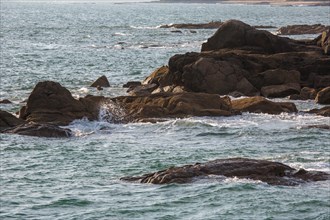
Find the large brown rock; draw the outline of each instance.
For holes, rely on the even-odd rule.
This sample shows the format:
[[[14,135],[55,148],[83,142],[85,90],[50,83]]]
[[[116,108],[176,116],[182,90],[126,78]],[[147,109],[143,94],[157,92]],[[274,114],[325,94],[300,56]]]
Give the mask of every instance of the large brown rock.
[[[293,49],[289,43],[287,39],[276,36],[267,31],[257,29],[249,25],[237,20],[230,20],[221,25],[221,26],[213,36],[207,40],[207,42],[202,45],[202,51],[206,51],[217,50],[227,48],[234,49],[241,48],[251,50],[251,49],[262,52],[269,53],[278,53],[292,51]]]
[[[85,98],[78,100],[74,99],[69,91],[58,83],[50,81],[45,81],[38,83],[30,95],[28,99],[26,107],[22,108],[20,112],[20,118],[29,122],[43,123],[47,123],[59,125],[66,125],[76,119],[81,119],[85,117],[91,120],[95,120],[98,118],[99,110],[99,103],[102,98],[95,97],[89,96]]]
[[[122,108],[125,113],[127,121],[139,121],[154,118],[183,117],[194,116],[230,116],[234,114],[231,107],[230,98],[222,98],[218,95],[214,94],[198,93],[190,93],[180,93],[176,94],[172,93],[160,93],[144,96],[125,96],[113,98],[112,101]]]
[[[279,114],[283,112],[289,112],[287,113],[297,112],[297,109],[294,103],[286,102],[273,102],[265,98],[260,96],[255,96],[257,97],[251,97],[233,100],[231,101],[233,109],[239,111],[243,112],[262,113],[275,114]]]
[[[57,138],[64,137],[68,137],[72,136],[72,131],[69,129],[61,128],[57,126],[48,124],[27,123],[25,123],[17,126],[6,130],[2,132],[4,133],[15,134],[31,136],[44,137],[52,137]]]
[[[203,178],[213,176],[237,177],[243,179],[249,179],[261,181],[273,185],[283,185],[292,186],[311,181],[316,181],[329,180],[330,176],[328,173],[316,171],[307,171],[303,169],[297,170],[282,163],[263,160],[258,160],[243,158],[232,158],[228,159],[220,159],[211,161],[204,163],[197,163],[193,165],[188,165],[180,167],[174,167],[156,172],[134,177],[127,177],[121,178],[121,180],[134,182],[158,184],[181,183],[188,183],[192,182],[198,178]]]
[[[315,99],[317,103],[322,104],[330,104],[330,86],[328,87],[327,87],[318,92],[316,97]]]
[[[0,110],[0,130],[8,129],[8,128],[17,126],[25,123],[25,121],[16,117],[10,113],[6,112],[7,111]]]

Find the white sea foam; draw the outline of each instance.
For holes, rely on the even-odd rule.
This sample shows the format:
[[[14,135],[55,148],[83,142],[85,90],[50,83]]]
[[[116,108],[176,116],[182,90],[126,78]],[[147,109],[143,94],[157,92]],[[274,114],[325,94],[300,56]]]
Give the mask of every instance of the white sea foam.
[[[87,136],[95,133],[104,132],[110,133],[112,129],[112,125],[110,123],[101,121],[89,121],[88,119],[84,118],[83,119],[77,120],[75,120],[67,126],[65,127],[70,129],[76,137]]]
[[[112,34],[112,36],[130,36],[133,34],[128,34],[120,32],[115,32],[117,33]]]

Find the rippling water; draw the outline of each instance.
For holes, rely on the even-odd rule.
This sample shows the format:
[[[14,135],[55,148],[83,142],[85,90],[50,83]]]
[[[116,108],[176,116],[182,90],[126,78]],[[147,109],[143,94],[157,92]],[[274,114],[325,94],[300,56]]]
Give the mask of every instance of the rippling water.
[[[75,132],[75,137],[67,139],[40,138],[0,134],[1,145],[0,156],[0,219],[212,219],[330,219],[330,181],[303,184],[297,187],[271,186],[261,182],[231,178],[212,177],[199,180],[195,183],[182,185],[172,184],[163,186],[126,183],[119,180],[122,176],[143,174],[174,166],[203,162],[217,158],[244,157],[284,162],[296,168],[330,171],[329,131],[315,128],[305,129],[306,125],[330,124],[329,118],[304,114],[288,114],[274,115],[246,113],[235,117],[199,117],[171,120],[160,123],[111,124],[101,120],[92,122],[79,120],[67,126]],[[101,94],[109,96],[124,94],[122,84],[130,80],[142,80],[154,69],[165,64],[173,54],[200,50],[201,43],[213,34],[214,30],[197,30],[196,34],[184,29],[182,35],[158,28],[162,24],[179,23],[200,23],[215,20],[239,19],[253,25],[271,25],[279,27],[291,24],[329,24],[329,7],[284,7],[233,5],[183,4],[132,4],[43,2],[35,3],[1,2],[1,98],[11,99],[15,104],[0,106],[4,110],[14,112],[18,110],[37,82],[43,80],[54,80],[69,88],[76,97],[88,94]],[[100,92],[88,87],[99,75],[106,75],[113,86]],[[312,101],[294,101],[301,111],[319,106]]]

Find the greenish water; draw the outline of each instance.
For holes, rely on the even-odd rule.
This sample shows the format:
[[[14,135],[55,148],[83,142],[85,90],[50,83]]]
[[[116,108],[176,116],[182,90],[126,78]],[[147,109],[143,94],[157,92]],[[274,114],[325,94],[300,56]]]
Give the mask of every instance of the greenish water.
[[[119,180],[123,176],[138,175],[170,167],[228,157],[244,157],[282,162],[294,167],[329,172],[330,165],[329,140],[329,131],[320,129],[303,129],[307,125],[330,124],[329,118],[299,113],[273,116],[264,114],[245,114],[228,118],[220,117],[198,117],[174,120],[153,124],[111,124],[101,120],[92,122],[82,120],[73,122],[69,127],[75,132],[75,137],[67,139],[40,138],[0,134],[0,219],[7,219],[300,219],[330,219],[330,181],[303,184],[296,187],[271,186],[261,182],[235,178],[211,177],[197,180],[192,184],[148,185],[127,183]],[[265,25],[284,26],[289,24],[318,23],[327,24],[329,7],[282,7],[235,5],[181,4],[132,4],[44,2],[37,3],[1,2],[1,99],[6,98],[15,102],[10,105],[0,105],[1,109],[13,112],[18,110],[37,82],[43,80],[55,80],[68,88],[76,97],[88,94],[101,94],[109,96],[124,94],[122,84],[130,80],[142,80],[156,68],[166,63],[173,54],[200,50],[201,43],[213,34],[214,30],[197,30],[196,35],[184,30],[182,35],[158,28],[162,24],[191,22],[197,23],[234,18],[255,25]],[[108,77],[112,87],[99,92],[88,87],[91,82],[104,73]],[[297,107],[302,110],[318,107],[313,101],[296,101]]]

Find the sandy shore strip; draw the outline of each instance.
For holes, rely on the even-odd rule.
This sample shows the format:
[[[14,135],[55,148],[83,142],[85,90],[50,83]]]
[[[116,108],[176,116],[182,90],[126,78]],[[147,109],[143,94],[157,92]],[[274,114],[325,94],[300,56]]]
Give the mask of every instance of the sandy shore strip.
[[[274,5],[293,6],[330,6],[330,1],[325,0],[321,1],[306,1],[284,0],[244,0],[226,0],[222,2],[224,3],[241,4],[265,4]]]
[[[265,5],[270,5],[291,6],[330,6],[330,1],[328,0],[160,0],[158,1],[152,1],[150,2],[163,3],[211,3],[232,4],[246,4]]]

